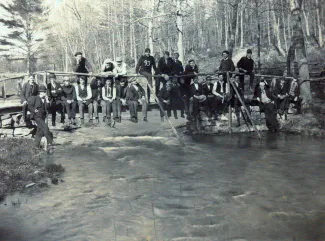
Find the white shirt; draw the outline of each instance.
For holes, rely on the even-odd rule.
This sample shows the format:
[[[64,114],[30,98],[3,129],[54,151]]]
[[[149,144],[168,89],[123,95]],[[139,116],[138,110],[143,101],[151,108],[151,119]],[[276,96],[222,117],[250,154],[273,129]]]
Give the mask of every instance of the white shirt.
[[[197,83],[196,83],[194,83],[194,85],[197,91],[199,88]]]

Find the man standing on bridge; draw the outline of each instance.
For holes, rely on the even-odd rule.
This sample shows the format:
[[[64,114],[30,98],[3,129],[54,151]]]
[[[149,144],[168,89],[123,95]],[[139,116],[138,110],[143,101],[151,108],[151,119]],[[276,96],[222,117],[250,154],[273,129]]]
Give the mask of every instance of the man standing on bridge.
[[[81,52],[76,52],[74,56],[75,56],[75,59],[73,63],[73,71],[79,73],[92,73],[92,67],[88,60],[84,57],[83,57]],[[79,79],[80,75],[78,75],[76,79],[79,83]]]
[[[24,84],[22,89],[21,96],[21,102],[23,106],[22,108],[23,112],[23,120],[28,127],[29,123],[27,123],[27,116],[28,104],[27,99],[31,96],[37,96],[38,92],[38,86],[35,82],[34,76],[32,75],[30,75],[28,79],[28,82]]]
[[[254,70],[254,66],[255,64],[253,59],[252,58],[252,50],[250,49],[247,50],[247,55],[243,57],[238,61],[237,66],[239,70],[240,73],[244,73],[241,75],[240,76],[240,87],[243,91],[244,89],[245,84],[244,81],[245,75],[249,75],[250,77],[250,88],[253,89],[254,79],[255,76],[253,70]]]
[[[156,75],[157,71],[155,60],[154,57],[150,55],[150,49],[148,48],[146,48],[143,56],[141,56],[137,64],[136,69],[136,73],[138,73],[144,76],[147,80],[149,85],[152,87],[152,68],[154,71]],[[150,100],[150,90],[148,86],[144,88],[147,92],[148,103]]]
[[[47,95],[49,99],[50,103],[49,104],[49,112],[51,113],[52,117],[52,126],[56,126],[56,112],[60,112],[61,114],[61,123],[64,123],[64,106],[62,100],[61,100],[63,92],[62,88],[60,84],[56,82],[56,78],[55,74],[51,73],[50,73],[48,77],[49,77],[50,83],[47,84]]]

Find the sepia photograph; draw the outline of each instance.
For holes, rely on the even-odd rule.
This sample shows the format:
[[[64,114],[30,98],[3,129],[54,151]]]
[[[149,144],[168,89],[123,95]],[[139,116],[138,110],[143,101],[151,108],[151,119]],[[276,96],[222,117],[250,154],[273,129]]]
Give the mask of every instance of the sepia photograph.
[[[325,0],[0,0],[0,241],[325,241]]]

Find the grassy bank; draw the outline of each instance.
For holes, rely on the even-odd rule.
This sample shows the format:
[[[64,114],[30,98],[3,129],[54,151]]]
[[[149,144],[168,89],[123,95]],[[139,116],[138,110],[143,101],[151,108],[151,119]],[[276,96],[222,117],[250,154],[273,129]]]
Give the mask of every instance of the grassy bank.
[[[37,149],[33,146],[33,140],[29,139],[16,139],[7,138],[3,139],[0,139],[0,201],[8,194],[18,191],[22,191],[26,189],[26,185],[31,184],[33,190],[38,187],[46,187],[48,179],[50,179],[55,183],[59,174],[65,170],[61,165],[46,165],[44,159],[44,152]]]

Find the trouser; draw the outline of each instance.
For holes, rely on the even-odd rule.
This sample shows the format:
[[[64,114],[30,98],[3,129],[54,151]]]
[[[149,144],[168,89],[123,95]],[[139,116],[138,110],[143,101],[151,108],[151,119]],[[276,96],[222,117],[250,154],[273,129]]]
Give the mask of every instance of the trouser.
[[[77,103],[75,101],[71,103],[69,103],[66,101],[64,101],[65,111],[66,109],[67,114],[69,119],[74,119],[76,115],[76,107]]]
[[[61,123],[64,122],[64,107],[62,101],[58,99],[51,99],[49,105],[49,111],[52,116],[52,123],[55,123],[56,119],[56,112],[60,112],[61,114]]]
[[[24,122],[27,123],[28,119],[27,121],[27,118],[28,104],[24,104],[22,107],[22,110],[23,114],[22,112]]]
[[[152,76],[152,74],[148,72],[142,71],[140,71],[140,74],[144,76],[145,77],[146,77],[148,83],[145,84],[144,89],[145,90],[147,99],[150,101],[150,93],[151,95],[150,91],[151,92],[149,87],[148,84],[152,87],[153,87]],[[158,95],[157,91],[156,90],[156,95]]]
[[[183,95],[181,98],[183,102],[184,106],[185,113],[188,114],[189,114],[189,97],[187,95]]]
[[[276,116],[277,115],[275,105],[271,102],[269,103],[261,103],[261,109],[264,110],[266,123],[266,127],[270,130],[275,130],[279,128],[279,124],[277,119]]]
[[[113,110],[113,118],[121,117],[121,101],[119,100],[114,100],[111,102],[112,101],[103,100],[102,103],[102,109],[103,115],[107,117],[107,118],[111,118],[111,113]]]
[[[208,97],[206,101],[207,101],[206,105],[208,113],[210,113],[215,112],[216,108],[216,100],[215,96],[211,97]]]
[[[245,80],[245,76],[246,75],[249,75],[250,76],[250,80],[249,84],[252,89],[254,86],[254,82],[255,76],[254,72],[248,72],[246,73],[245,74],[245,75],[241,75],[240,76],[240,88],[242,88],[242,90],[246,90],[244,89],[245,85],[244,80]],[[244,73],[245,72],[240,71],[240,73]]]
[[[50,131],[47,124],[45,122],[42,118],[36,117],[34,119],[35,123],[36,121],[37,127],[37,131],[35,137],[35,143],[36,147],[40,147],[40,143],[43,136],[47,139],[47,143],[50,144],[52,144],[53,140],[53,135]]]
[[[189,112],[194,116],[196,116],[199,112],[199,108],[202,107],[206,107],[206,103],[208,102],[205,101],[201,102],[197,101],[199,100],[193,97],[194,98],[190,99],[189,104]]]
[[[164,112],[168,109],[168,105],[165,103],[161,101],[160,100],[160,104],[163,109],[160,109],[160,115],[161,117],[165,116],[165,113]]]
[[[144,118],[148,117],[147,116],[147,106],[148,104],[146,100],[144,99],[140,99],[142,100],[137,101],[128,100],[127,102],[130,112],[131,119],[133,117],[137,118],[137,110],[139,103],[139,101],[142,103],[142,113]]]
[[[79,110],[79,114],[81,119],[84,119],[84,109],[87,105],[88,107],[88,109],[89,119],[93,119],[93,103],[91,102],[87,102],[85,103],[81,101],[78,101]],[[98,109],[97,107],[96,109]]]
[[[223,114],[228,106],[229,106],[231,100],[231,96],[229,95],[225,95],[225,97],[223,98],[219,96],[216,96],[216,108],[217,110],[216,109],[217,114]]]
[[[277,99],[276,109],[278,109],[279,110],[282,115],[286,109],[287,110],[289,106],[289,99],[286,97],[282,99]]]

